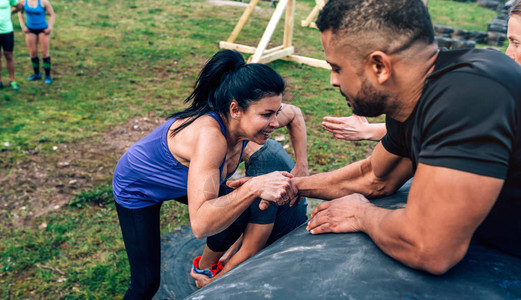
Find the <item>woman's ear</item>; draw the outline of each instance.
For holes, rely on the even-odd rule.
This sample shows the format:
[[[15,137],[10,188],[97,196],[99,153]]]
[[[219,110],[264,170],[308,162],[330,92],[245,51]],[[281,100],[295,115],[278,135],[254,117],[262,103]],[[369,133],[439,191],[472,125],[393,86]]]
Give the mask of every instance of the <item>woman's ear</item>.
[[[392,72],[392,68],[391,57],[387,54],[381,51],[373,51],[368,57],[366,61],[366,70],[369,71],[371,77],[376,79],[381,86],[390,79]]]
[[[242,111],[241,107],[238,105],[237,101],[233,100],[230,105],[230,116],[234,119],[239,119]]]

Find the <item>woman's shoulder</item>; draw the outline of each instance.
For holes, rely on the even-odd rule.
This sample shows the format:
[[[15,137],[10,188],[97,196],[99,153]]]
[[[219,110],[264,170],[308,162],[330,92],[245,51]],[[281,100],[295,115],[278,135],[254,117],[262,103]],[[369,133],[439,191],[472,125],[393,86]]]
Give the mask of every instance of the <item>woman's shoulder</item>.
[[[206,140],[211,142],[224,141],[225,144],[225,138],[222,132],[221,127],[217,120],[208,115],[204,115],[199,117],[190,124],[180,131],[177,135],[184,139],[188,137],[191,139],[197,140],[201,139]],[[179,119],[174,122],[170,129],[172,130],[181,125],[187,119]]]
[[[41,2],[42,7],[46,8],[51,7],[50,1],[48,0],[40,0]]]

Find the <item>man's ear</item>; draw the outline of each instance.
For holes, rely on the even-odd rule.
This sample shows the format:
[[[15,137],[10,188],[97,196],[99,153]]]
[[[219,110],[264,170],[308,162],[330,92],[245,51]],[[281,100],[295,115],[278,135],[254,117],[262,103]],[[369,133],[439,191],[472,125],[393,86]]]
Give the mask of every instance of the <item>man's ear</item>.
[[[367,57],[366,62],[366,71],[368,71],[372,77],[376,79],[381,86],[390,79],[392,72],[392,68],[391,57],[387,54],[381,51],[374,51]]]

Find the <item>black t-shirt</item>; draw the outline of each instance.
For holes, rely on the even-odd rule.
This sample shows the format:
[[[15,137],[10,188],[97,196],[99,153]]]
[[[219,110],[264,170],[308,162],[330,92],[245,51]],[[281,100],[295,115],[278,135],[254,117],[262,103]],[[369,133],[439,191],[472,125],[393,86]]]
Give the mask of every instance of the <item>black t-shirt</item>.
[[[502,179],[505,183],[497,200],[490,213],[475,233],[478,238],[502,250],[521,257],[521,67],[506,55],[494,50],[475,50],[441,51],[437,59],[433,73],[426,80],[421,97],[411,115],[405,122],[401,123],[388,117],[386,121],[388,133],[382,140],[382,144],[386,150],[398,156],[407,157],[412,160],[414,171],[420,162],[427,165],[444,167]]]

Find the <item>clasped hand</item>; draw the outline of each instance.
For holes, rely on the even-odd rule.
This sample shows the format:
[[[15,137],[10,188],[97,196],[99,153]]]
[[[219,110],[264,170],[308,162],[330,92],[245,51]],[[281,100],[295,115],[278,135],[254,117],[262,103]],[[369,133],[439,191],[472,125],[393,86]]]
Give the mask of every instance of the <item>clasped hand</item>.
[[[229,187],[236,189],[246,184],[263,200],[259,205],[260,210],[265,210],[269,206],[269,202],[274,202],[278,205],[284,205],[288,203],[292,206],[298,198],[298,191],[296,187],[292,182],[293,175],[284,171],[282,172],[276,172],[254,177],[246,177],[227,183]]]

